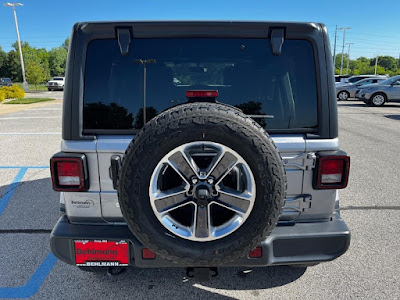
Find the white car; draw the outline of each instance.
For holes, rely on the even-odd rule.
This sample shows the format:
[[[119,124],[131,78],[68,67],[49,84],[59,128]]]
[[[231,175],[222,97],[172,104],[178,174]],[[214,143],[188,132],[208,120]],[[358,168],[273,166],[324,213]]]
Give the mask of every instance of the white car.
[[[53,77],[52,80],[48,81],[47,86],[47,87],[49,91],[58,90],[62,90],[64,89],[64,85],[65,77]]]

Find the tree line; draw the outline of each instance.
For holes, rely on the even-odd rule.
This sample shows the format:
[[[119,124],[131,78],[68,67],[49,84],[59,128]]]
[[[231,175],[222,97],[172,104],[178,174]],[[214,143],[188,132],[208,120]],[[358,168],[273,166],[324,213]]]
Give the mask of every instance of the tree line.
[[[342,74],[353,75],[371,74],[375,74],[375,68],[376,58],[372,58],[360,57],[354,60],[348,59],[348,55],[344,53],[343,58],[343,67]],[[400,60],[391,56],[378,56],[377,67],[377,74],[382,75],[388,75],[392,76],[400,74]],[[338,75],[340,74],[340,69],[342,54],[337,54],[335,62],[335,74]],[[349,62],[349,70],[347,70],[347,62]]]
[[[37,84],[48,80],[55,76],[64,76],[69,43],[69,38],[67,38],[61,46],[53,48],[49,51],[44,48],[37,48],[32,46],[27,42],[21,42],[21,45],[25,67],[26,79],[28,83]],[[12,45],[14,49],[7,52],[3,51],[0,45],[0,77],[6,77],[11,78],[13,82],[23,82],[22,76],[21,65],[19,56],[18,43],[16,42]]]

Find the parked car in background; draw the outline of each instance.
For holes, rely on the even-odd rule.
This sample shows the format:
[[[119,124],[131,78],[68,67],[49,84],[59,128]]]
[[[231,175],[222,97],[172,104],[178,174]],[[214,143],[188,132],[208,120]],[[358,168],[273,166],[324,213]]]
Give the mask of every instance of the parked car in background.
[[[347,75],[335,75],[335,82],[337,83],[342,82],[351,76]]]
[[[397,75],[381,82],[377,84],[365,86],[361,89],[356,92],[356,97],[364,101],[367,105],[376,106],[382,106],[386,102],[396,101],[400,102],[400,75]]]
[[[354,98],[357,90],[361,89],[364,85],[367,85],[376,84],[384,80],[384,79],[379,77],[377,78],[368,78],[360,80],[354,83],[351,83],[343,85],[337,85],[336,87],[336,91],[337,99],[340,100],[346,100],[349,98]]]
[[[12,86],[12,82],[10,78],[0,78],[0,87],[5,86]]]
[[[385,75],[375,75],[371,74],[373,75],[355,75],[348,78],[342,79],[341,82],[337,82],[336,85],[342,85],[351,83],[355,83],[363,79],[370,78],[381,78],[386,79],[389,77]]]
[[[64,88],[64,83],[65,77],[53,77],[52,80],[51,80],[47,83],[47,87],[49,91],[56,90],[63,90]]]

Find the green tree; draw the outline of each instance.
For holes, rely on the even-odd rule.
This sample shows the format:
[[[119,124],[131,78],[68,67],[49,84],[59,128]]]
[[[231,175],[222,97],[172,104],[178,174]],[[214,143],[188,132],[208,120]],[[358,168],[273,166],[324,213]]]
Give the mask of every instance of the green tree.
[[[3,50],[1,46],[0,47],[0,77],[9,77],[9,76],[7,68],[7,56],[8,56],[6,52],[4,51]]]
[[[70,38],[68,37],[64,42],[61,47],[62,47],[67,51],[68,51],[70,42]]]
[[[335,65],[335,74],[338,75],[340,74],[340,70],[341,62],[342,55],[341,54],[337,54],[336,56]],[[342,74],[344,75],[346,72],[346,68],[347,64],[348,56],[349,55],[345,54],[343,56],[343,67]]]
[[[34,61],[30,61],[27,65],[26,72],[26,76],[28,83],[34,84],[37,91],[37,85],[46,79],[45,71],[43,67],[38,63]]]
[[[6,68],[8,76],[12,79],[12,81],[22,82],[22,74],[20,61],[19,54],[15,50],[11,50],[7,55]]]
[[[46,80],[50,79],[51,75],[50,75],[49,56],[49,55],[48,51],[44,48],[39,48],[41,49],[35,49],[36,51],[36,55],[39,60],[39,62],[42,67],[44,71],[45,78]]]
[[[398,63],[396,58],[389,56],[379,56],[378,59],[378,65],[382,67],[388,71],[397,72],[398,70]],[[374,66],[375,64],[375,59],[370,59]]]
[[[51,49],[48,53],[49,55],[49,59],[50,75],[53,76],[63,76],[65,73],[66,62],[67,56],[67,50],[62,46],[60,47],[55,48]]]
[[[50,77],[49,59],[49,55],[46,49],[44,48],[36,48],[29,45],[29,43],[25,42],[21,42],[21,46],[23,55],[24,63],[27,67],[29,63],[34,62],[40,65],[43,69],[44,74],[45,78],[43,79],[49,79]],[[14,48],[16,53],[18,53],[18,44],[16,41],[13,45]],[[21,71],[17,72],[21,75],[18,76],[18,81],[22,81],[22,77]],[[16,67],[17,65],[15,60],[11,62],[14,63]],[[18,61],[18,63],[20,69],[20,64]]]

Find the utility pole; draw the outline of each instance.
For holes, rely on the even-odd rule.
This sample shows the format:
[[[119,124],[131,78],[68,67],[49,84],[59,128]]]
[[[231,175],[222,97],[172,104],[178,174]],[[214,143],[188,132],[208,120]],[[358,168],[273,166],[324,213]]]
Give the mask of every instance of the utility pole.
[[[378,55],[376,55],[375,68],[375,73],[374,73],[376,76],[377,72],[377,67],[378,59]]]
[[[344,54],[345,42],[345,33],[347,29],[351,29],[351,27],[343,27],[339,28],[339,30],[343,30],[343,40],[342,51],[341,64],[340,71],[340,75],[342,75],[343,69],[343,58]]]
[[[355,43],[346,43],[348,46],[348,57],[347,62],[346,75],[348,75],[349,66],[350,56],[350,46]]]
[[[17,18],[15,7],[16,6],[23,6],[23,4],[19,3],[4,3],[4,6],[11,7],[12,7],[13,11],[15,24],[16,28],[17,38],[19,50],[19,54],[20,58],[22,72],[23,82],[23,86],[25,91],[28,91],[29,89],[28,83],[26,81],[25,74],[25,70],[23,58],[21,45],[19,32]]]
[[[146,124],[147,120],[146,112],[147,108],[146,106],[146,102],[147,76],[147,64],[155,64],[157,60],[153,59],[149,59],[145,60],[141,59],[137,59],[136,58],[135,63],[143,65],[144,69],[143,67],[143,126]]]
[[[334,72],[335,70],[336,54],[336,50],[337,36],[337,29],[338,31],[337,24],[335,30],[335,34],[334,47],[333,56]]]

